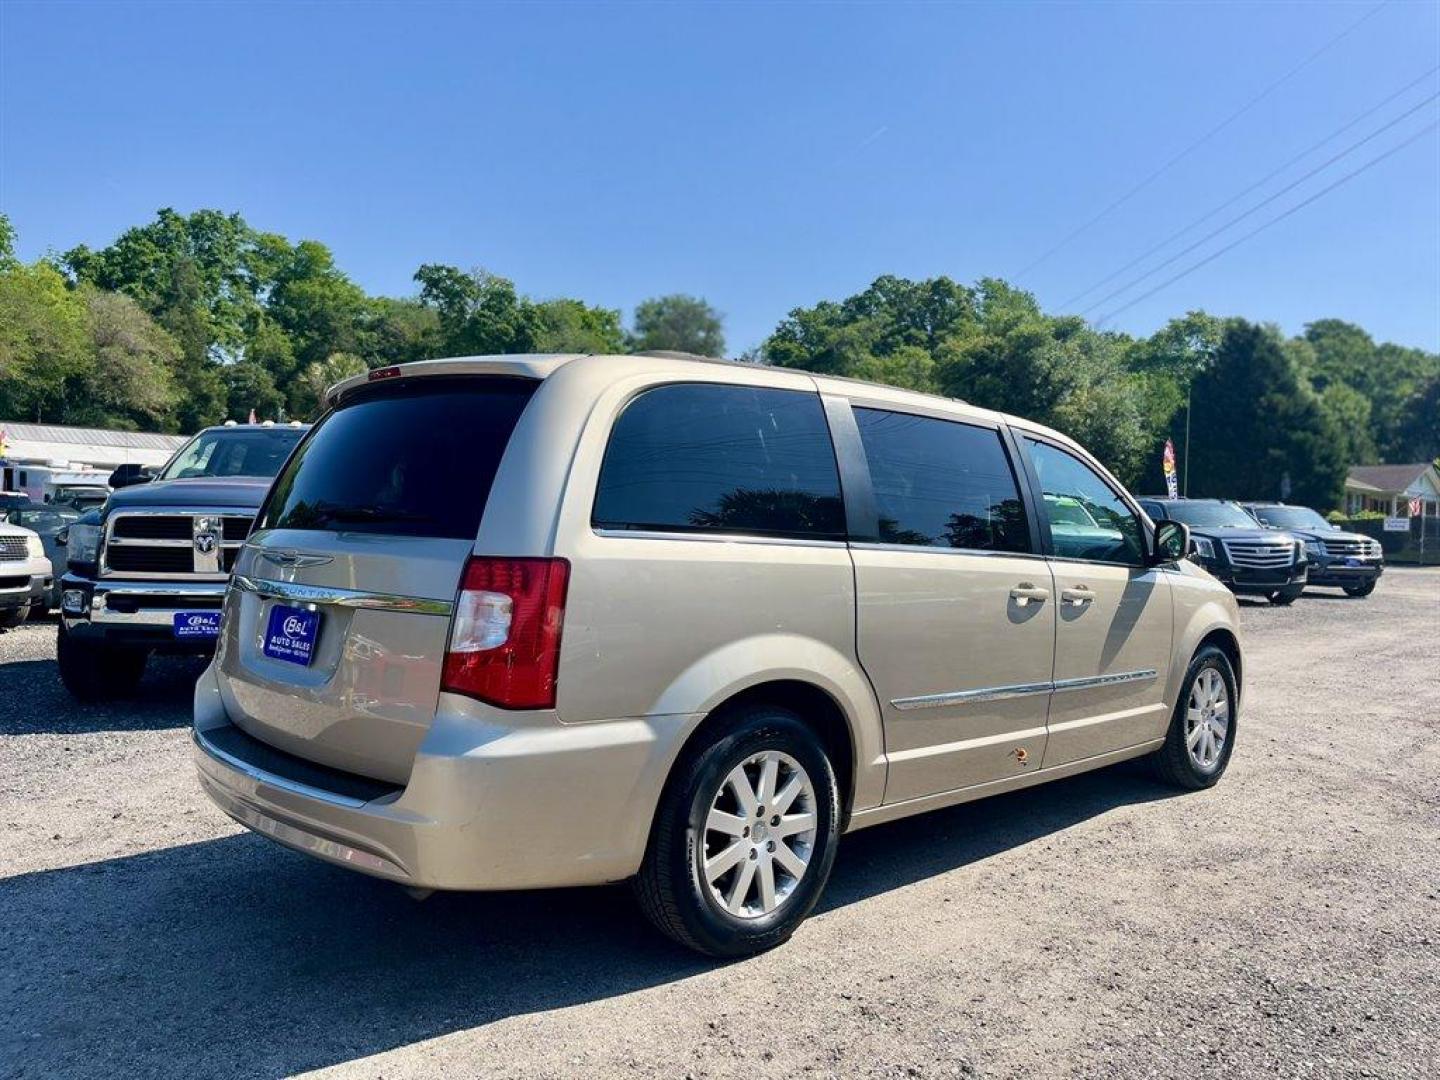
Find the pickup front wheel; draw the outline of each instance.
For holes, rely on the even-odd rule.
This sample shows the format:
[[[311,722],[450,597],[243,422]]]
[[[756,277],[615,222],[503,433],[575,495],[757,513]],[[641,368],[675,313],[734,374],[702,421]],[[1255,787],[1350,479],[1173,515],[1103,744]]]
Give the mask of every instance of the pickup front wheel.
[[[148,657],[148,650],[113,645],[103,642],[78,639],[68,632],[62,619],[57,636],[57,659],[62,683],[75,698],[84,702],[99,702],[132,694],[140,682]]]

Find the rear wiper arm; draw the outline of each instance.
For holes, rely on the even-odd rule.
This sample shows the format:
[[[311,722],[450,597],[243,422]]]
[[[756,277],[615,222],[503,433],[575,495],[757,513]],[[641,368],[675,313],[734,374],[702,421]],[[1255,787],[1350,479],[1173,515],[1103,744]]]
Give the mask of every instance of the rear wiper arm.
[[[320,503],[315,506],[316,517],[323,521],[352,522],[415,521],[428,521],[433,520],[432,516],[411,511],[361,506],[345,506]]]

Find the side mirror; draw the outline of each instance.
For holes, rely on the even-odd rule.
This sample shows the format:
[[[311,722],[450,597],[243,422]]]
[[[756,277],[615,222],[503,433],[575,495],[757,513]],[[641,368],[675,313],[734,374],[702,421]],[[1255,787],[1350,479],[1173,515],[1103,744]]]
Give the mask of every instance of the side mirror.
[[[1158,523],[1155,528],[1151,561],[1152,565],[1175,562],[1189,554],[1192,549],[1189,528],[1183,523],[1171,520],[1166,520]]]

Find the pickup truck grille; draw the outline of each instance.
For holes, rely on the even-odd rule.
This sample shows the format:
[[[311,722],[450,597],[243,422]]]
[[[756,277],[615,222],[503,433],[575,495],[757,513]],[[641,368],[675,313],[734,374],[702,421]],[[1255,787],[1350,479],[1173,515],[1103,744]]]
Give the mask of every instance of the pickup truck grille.
[[[1345,557],[1375,557],[1381,555],[1380,546],[1377,541],[1361,539],[1326,539],[1322,541],[1326,555]]]
[[[1253,568],[1274,569],[1291,566],[1295,562],[1296,546],[1293,541],[1269,540],[1248,541],[1224,540],[1223,544],[1231,565]]]
[[[28,557],[27,546],[27,538],[23,536],[0,536],[0,561],[19,561],[24,560]]]
[[[107,525],[103,562],[105,575],[128,577],[204,575],[215,576],[231,572],[237,554],[253,523],[253,515],[226,513],[126,513],[122,511],[112,516]]]

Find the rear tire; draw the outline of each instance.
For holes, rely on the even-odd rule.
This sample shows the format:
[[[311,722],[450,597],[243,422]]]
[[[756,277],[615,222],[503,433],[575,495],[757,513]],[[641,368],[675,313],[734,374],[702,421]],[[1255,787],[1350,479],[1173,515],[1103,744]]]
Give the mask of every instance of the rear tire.
[[[676,765],[657,810],[645,859],[633,885],[640,907],[660,931],[681,944],[712,957],[737,957],[755,954],[784,943],[813,909],[829,876],[837,848],[841,805],[833,767],[817,735],[794,713],[777,707],[755,706],[733,713],[704,743],[690,750]]]
[[[1148,757],[1158,778],[1181,788],[1197,790],[1213,786],[1225,772],[1233,751],[1237,728],[1239,695],[1233,669],[1225,652],[1212,645],[1206,645],[1197,651],[1186,673],[1164,745]]]
[[[0,612],[0,629],[12,629],[21,625],[28,619],[30,612],[29,606],[18,607]]]
[[[1301,596],[1304,590],[1304,585],[1302,584],[1273,592],[1268,595],[1268,599],[1271,604],[1277,606],[1288,606]]]
[[[1373,580],[1359,584],[1343,586],[1343,590],[1347,596],[1355,598],[1361,598],[1366,597],[1373,593],[1377,584],[1377,580]]]
[[[148,657],[148,650],[114,646],[101,642],[85,641],[71,637],[62,620],[57,635],[57,658],[62,684],[78,700],[84,702],[99,702],[133,694],[142,678]]]

